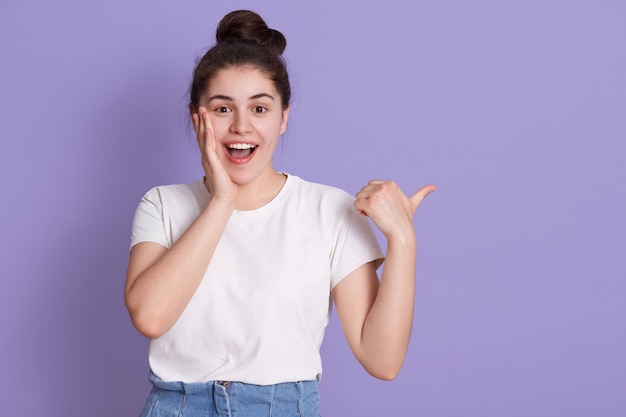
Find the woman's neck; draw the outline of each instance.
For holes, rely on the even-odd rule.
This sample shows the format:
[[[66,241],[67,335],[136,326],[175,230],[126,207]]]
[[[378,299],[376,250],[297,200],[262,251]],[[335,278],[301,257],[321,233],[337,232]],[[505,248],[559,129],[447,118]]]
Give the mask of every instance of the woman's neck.
[[[284,185],[287,178],[285,174],[272,171],[267,177],[251,183],[238,186],[238,192],[235,204],[235,210],[246,211],[257,209],[267,204],[277,196]]]

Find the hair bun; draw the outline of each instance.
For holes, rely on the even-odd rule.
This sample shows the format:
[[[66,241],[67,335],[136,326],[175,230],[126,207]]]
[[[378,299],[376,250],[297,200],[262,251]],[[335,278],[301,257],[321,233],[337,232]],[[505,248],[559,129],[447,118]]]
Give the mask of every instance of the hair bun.
[[[246,10],[239,10],[228,13],[220,22],[216,32],[216,37],[217,43],[254,43],[259,44],[267,48],[277,55],[281,55],[286,47],[286,40],[282,33],[276,30],[269,28],[263,19],[256,13]]]

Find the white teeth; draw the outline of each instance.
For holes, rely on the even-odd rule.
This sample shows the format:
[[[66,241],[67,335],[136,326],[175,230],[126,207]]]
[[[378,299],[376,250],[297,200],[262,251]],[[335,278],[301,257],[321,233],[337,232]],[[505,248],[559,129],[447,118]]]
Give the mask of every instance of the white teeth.
[[[233,143],[235,144],[231,144],[227,145],[228,148],[235,149],[248,149],[255,148],[255,146],[251,144],[243,143]]]

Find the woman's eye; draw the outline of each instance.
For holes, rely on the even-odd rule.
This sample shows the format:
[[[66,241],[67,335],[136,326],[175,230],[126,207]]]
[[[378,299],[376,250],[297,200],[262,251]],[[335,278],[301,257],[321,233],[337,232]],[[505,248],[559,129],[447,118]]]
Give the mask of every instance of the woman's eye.
[[[253,108],[253,112],[258,113],[264,113],[268,110],[265,107],[261,106],[254,106]]]
[[[221,106],[219,107],[218,107],[214,110],[218,113],[226,113],[230,111],[229,107]]]

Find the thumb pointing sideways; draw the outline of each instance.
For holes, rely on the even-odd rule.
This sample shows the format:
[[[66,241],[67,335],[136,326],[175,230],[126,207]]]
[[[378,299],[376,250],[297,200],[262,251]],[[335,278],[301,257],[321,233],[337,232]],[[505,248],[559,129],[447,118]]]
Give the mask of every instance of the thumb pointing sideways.
[[[415,192],[409,199],[410,200],[413,213],[414,213],[424,199],[431,193],[436,190],[436,186],[433,184],[432,184],[422,187]]]

